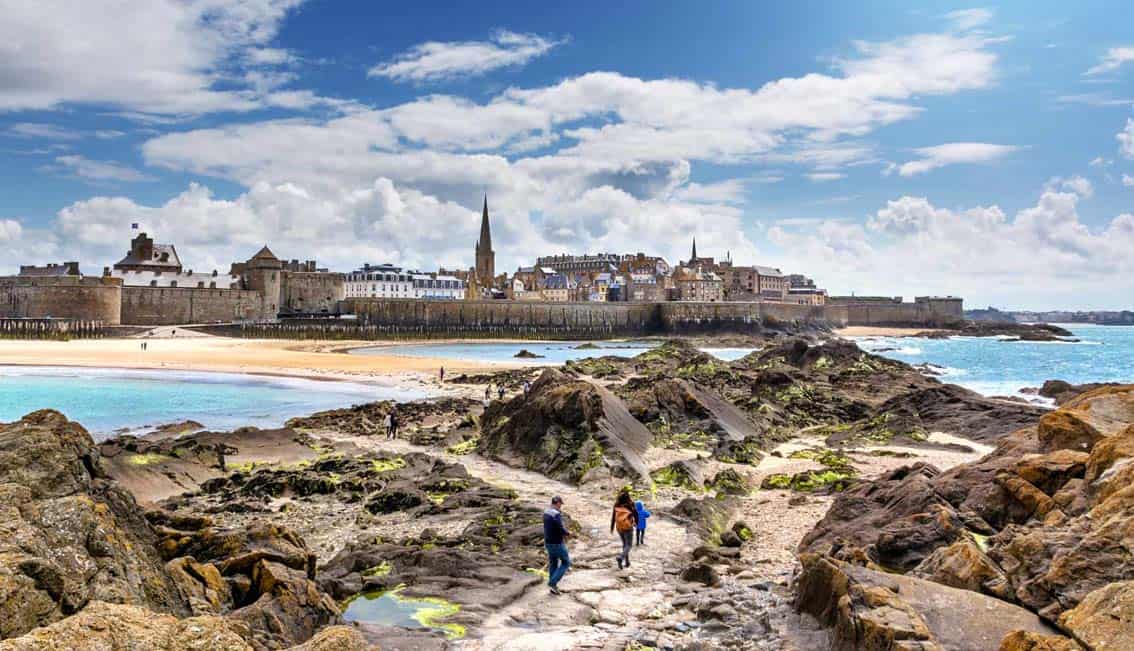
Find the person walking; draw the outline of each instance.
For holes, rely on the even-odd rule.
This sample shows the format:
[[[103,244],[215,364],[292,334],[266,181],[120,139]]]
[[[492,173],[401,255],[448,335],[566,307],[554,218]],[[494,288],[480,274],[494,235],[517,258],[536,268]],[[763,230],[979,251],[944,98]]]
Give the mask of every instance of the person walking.
[[[439,376],[440,383],[442,384],[444,383],[445,375],[445,371],[444,366],[440,367]]]
[[[393,427],[394,425],[393,414],[392,410],[385,415],[383,423],[385,427],[386,431],[386,436],[387,440],[393,439]]]
[[[502,401],[504,398],[505,392],[505,388],[503,384],[502,384],[498,386],[498,399]]]
[[[523,383],[523,395],[526,400],[529,395],[531,387],[530,381],[526,380]]]
[[[491,397],[492,384],[490,382],[487,386],[486,384],[484,399],[486,403],[490,401]]]
[[[549,590],[552,595],[561,595],[558,585],[564,575],[572,565],[565,541],[569,537],[569,533],[563,523],[562,516],[563,499],[559,496],[552,497],[550,506],[543,512],[543,520],[545,547],[548,557],[548,582]]]
[[[639,500],[635,502],[635,508],[637,516],[636,533],[636,545],[641,547],[644,543],[644,536],[647,525],[647,519],[651,516],[651,512],[645,508],[644,503]]]
[[[398,438],[398,432],[400,425],[399,419],[397,415],[394,411],[391,411],[391,422],[390,437],[392,440]]]
[[[621,539],[622,549],[617,559],[619,570],[630,567],[630,553],[634,540],[634,531],[637,526],[638,521],[636,509],[628,491],[623,490],[618,496],[612,510],[611,533],[617,531]]]

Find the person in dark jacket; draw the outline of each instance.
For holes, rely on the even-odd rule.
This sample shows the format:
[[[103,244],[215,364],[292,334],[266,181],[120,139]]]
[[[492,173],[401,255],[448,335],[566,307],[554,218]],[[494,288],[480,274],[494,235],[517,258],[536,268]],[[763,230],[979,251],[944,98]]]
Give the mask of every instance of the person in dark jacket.
[[[638,516],[633,502],[628,491],[624,490],[618,495],[612,511],[611,528],[612,533],[617,529],[622,545],[622,550],[617,559],[619,570],[630,566],[630,553],[634,540],[634,532],[638,524]]]
[[[548,573],[548,583],[551,594],[560,595],[558,584],[571,565],[570,559],[565,541],[569,534],[562,520],[562,510],[563,501],[561,497],[556,496],[552,499],[550,507],[543,512],[543,519],[545,546],[549,560]]]

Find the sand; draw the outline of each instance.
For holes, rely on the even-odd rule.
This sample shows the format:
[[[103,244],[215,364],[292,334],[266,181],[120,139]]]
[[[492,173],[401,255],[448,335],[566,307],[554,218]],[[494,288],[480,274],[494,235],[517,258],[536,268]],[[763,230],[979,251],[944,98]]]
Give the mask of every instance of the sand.
[[[932,332],[932,329],[921,328],[899,327],[865,326],[851,326],[834,330],[835,335],[846,337],[904,337],[917,336]]]
[[[480,372],[510,368],[512,364],[389,355],[352,355],[345,352],[351,348],[374,346],[375,342],[355,341],[302,341],[241,339],[193,335],[182,329],[172,336],[171,329],[162,329],[154,337],[60,341],[0,340],[0,365],[25,365],[144,369],[161,369],[294,376],[313,379],[367,381],[412,380],[416,382],[436,382],[439,369],[444,366],[448,378],[469,372]],[[147,350],[140,349],[143,341],[147,342]]]

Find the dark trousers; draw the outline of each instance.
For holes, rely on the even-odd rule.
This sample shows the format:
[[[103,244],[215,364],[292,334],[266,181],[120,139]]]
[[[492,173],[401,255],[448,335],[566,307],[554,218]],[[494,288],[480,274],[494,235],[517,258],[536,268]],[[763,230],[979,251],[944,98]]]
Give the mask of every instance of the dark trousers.
[[[630,551],[633,545],[634,539],[634,530],[629,530],[627,531],[620,531],[619,534],[622,544],[622,550],[619,556],[620,565],[630,566]]]
[[[548,573],[548,585],[553,588],[557,587],[559,582],[572,564],[570,560],[567,548],[565,544],[546,544],[545,546],[549,560]]]
[[[644,542],[644,538],[645,530],[644,528],[640,528],[636,530],[636,541],[637,545],[642,545]]]

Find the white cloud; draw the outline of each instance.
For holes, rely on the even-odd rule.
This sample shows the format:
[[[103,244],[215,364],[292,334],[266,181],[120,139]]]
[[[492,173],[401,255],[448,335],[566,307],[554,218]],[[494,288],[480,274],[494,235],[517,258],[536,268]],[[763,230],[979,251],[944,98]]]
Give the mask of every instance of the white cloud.
[[[105,129],[103,130],[97,130],[94,132],[94,136],[99,139],[114,139],[126,135],[126,133],[122,131],[116,130]]]
[[[21,122],[13,125],[7,129],[6,133],[12,136],[28,138],[40,138],[54,140],[76,140],[81,138],[82,134],[70,129],[63,128],[53,124]]]
[[[986,24],[991,21],[993,14],[991,10],[984,8],[973,8],[969,9],[958,10],[947,13],[945,17],[954,22],[958,29],[963,30],[969,30]]]
[[[985,163],[1000,159],[1017,150],[1016,146],[985,143],[959,142],[921,148],[913,150],[922,158],[901,164],[897,169],[899,174],[906,177],[924,173],[949,165],[975,163]]]
[[[1134,119],[1128,118],[1124,129],[1117,134],[1116,138],[1119,142],[1119,149],[1121,154],[1127,158],[1134,158]]]
[[[1123,174],[1121,179],[1123,186],[1128,187],[1134,187],[1134,177],[1127,174]]]
[[[1092,167],[1104,167],[1108,166],[1112,164],[1111,160],[1101,157],[1097,157],[1091,160],[1088,164]]]
[[[1130,62],[1134,62],[1134,46],[1123,46],[1110,48],[1099,64],[1087,70],[1085,74],[1089,76],[1099,75],[1117,70],[1125,64]]]
[[[383,63],[375,66],[368,71],[368,76],[389,78],[398,81],[421,82],[480,75],[499,68],[522,65],[548,52],[565,41],[534,34],[521,34],[499,29],[486,41],[440,42],[433,41],[419,44]]]
[[[836,180],[843,178],[845,175],[841,173],[827,172],[814,172],[806,175],[808,179],[814,182],[824,182]]]
[[[745,201],[746,188],[743,179],[731,179],[725,181],[707,184],[701,184],[692,182],[678,189],[674,194],[674,198],[682,201],[729,204],[739,204]]]
[[[936,207],[927,198],[906,196],[889,202],[864,224],[827,221],[798,227],[775,226],[768,230],[769,238],[787,253],[777,264],[804,270],[829,285],[833,291],[891,295],[954,294],[1007,307],[1115,306],[1115,297],[1129,296],[1134,290],[1134,259],[1127,253],[1134,244],[1134,215],[1124,213],[1097,227],[1089,227],[1077,215],[1078,194],[1046,190],[1036,204],[1009,217],[996,205],[957,210]]]
[[[1058,191],[1068,191],[1076,194],[1083,198],[1089,198],[1093,196],[1094,192],[1093,184],[1087,178],[1076,175],[1067,178],[1061,177],[1054,177],[1048,181],[1044,190],[1053,192]]]
[[[22,227],[19,221],[11,219],[2,219],[0,222],[0,242],[12,242],[20,239],[22,232]]]
[[[72,173],[81,178],[93,181],[117,181],[130,182],[153,181],[153,178],[135,169],[116,162],[93,160],[77,155],[58,156],[55,161],[63,169]]]
[[[243,67],[265,63],[263,48],[273,40],[286,14],[302,0],[248,0],[233,3],[214,0],[122,0],[109,7],[104,3],[61,0],[39,0],[35,2],[4,1],[0,23],[0,110],[52,109],[67,103],[101,104],[144,113],[193,114],[224,110],[245,111],[264,105],[263,99],[249,84],[236,81]]]

